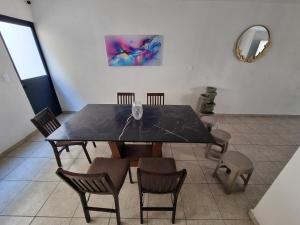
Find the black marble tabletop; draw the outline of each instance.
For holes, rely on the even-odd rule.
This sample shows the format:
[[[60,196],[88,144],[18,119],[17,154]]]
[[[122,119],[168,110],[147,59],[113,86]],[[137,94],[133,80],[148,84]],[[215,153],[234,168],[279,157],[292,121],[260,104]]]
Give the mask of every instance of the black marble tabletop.
[[[184,105],[173,105],[153,106],[143,105],[143,115],[141,120],[136,120],[131,116],[131,105],[97,104],[90,104],[85,106],[82,110],[73,115],[70,119],[48,137],[46,138],[51,141],[64,140],[70,140],[77,141],[81,140],[94,141],[116,141],[139,142],[162,142],[185,143],[209,143],[213,142],[213,138],[190,106]],[[127,121],[127,126],[125,126]]]

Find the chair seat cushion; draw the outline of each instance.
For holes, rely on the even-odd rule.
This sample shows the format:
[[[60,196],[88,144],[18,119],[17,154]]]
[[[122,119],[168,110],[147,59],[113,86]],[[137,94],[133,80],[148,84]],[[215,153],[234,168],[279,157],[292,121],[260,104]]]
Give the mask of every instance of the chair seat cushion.
[[[176,168],[175,160],[172,158],[161,158],[149,157],[147,158],[140,158],[138,165],[138,166],[141,170],[149,172],[162,173],[172,173],[177,171]]]
[[[123,184],[127,174],[129,167],[129,160],[125,159],[124,159],[102,158],[98,157],[94,159],[87,172],[89,174],[107,173],[112,181],[113,184],[115,188],[119,191],[121,188]]]
[[[57,147],[71,146],[74,145],[82,145],[86,142],[82,141],[58,141],[55,143]]]

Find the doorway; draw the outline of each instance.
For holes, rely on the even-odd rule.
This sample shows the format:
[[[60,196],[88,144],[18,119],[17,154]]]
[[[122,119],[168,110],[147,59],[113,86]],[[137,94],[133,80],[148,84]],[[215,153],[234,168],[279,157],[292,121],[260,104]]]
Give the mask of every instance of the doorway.
[[[9,54],[14,67],[17,73],[24,90],[35,114],[48,107],[53,111],[55,115],[59,115],[61,112],[61,108],[53,86],[53,85],[41,48],[32,22],[22,20],[6,16],[0,15],[0,32],[7,50]]]

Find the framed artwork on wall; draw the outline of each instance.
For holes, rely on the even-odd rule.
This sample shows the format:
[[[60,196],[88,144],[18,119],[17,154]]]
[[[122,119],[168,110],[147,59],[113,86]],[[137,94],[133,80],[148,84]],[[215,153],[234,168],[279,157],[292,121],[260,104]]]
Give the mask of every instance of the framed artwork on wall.
[[[162,35],[106,35],[105,40],[108,62],[108,66],[156,66],[161,65]]]

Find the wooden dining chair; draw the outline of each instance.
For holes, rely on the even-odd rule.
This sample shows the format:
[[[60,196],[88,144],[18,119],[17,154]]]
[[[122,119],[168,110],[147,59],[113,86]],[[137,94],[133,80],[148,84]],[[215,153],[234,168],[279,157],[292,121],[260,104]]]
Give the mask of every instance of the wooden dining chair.
[[[163,93],[147,93],[147,104],[150,105],[164,105],[164,100],[165,94]]]
[[[140,158],[138,167],[137,171],[138,183],[140,199],[140,221],[143,225],[143,211],[172,211],[172,223],[175,224],[176,209],[178,196],[187,174],[186,169],[181,170],[177,172],[175,161],[173,158],[158,158],[151,157],[147,158]],[[143,198],[145,193],[158,194],[171,194],[173,202],[171,207],[145,207],[143,204]]]
[[[44,137],[47,137],[57,129],[61,126],[61,125],[51,110],[48,107],[43,110],[37,114],[35,116],[31,121],[40,132],[41,132]],[[53,149],[56,160],[59,167],[63,166],[61,165],[60,155],[65,149],[68,153],[69,151],[69,147],[72,146],[82,146],[82,147],[87,158],[91,164],[91,160],[86,147],[88,142],[86,141],[49,141]],[[95,142],[94,141],[93,144],[95,148],[96,146]]]
[[[75,173],[58,168],[56,174],[62,179],[75,191],[76,191],[80,198],[85,218],[87,223],[89,223],[91,219],[89,211],[96,211],[116,213],[117,223],[119,225],[121,224],[120,214],[119,199],[119,193],[124,183],[129,166],[129,160],[123,159],[101,158],[95,158],[90,166],[86,174],[79,173]],[[115,204],[115,208],[101,208],[92,206],[88,206],[88,201],[86,197],[87,192],[88,194],[107,195],[112,195],[114,199]]]
[[[135,100],[135,93],[123,92],[118,92],[117,95],[117,104],[132,104]]]

